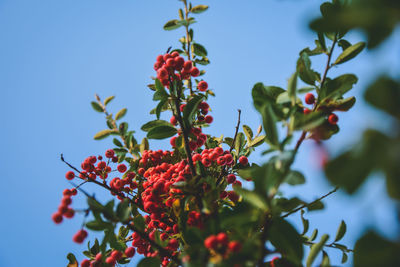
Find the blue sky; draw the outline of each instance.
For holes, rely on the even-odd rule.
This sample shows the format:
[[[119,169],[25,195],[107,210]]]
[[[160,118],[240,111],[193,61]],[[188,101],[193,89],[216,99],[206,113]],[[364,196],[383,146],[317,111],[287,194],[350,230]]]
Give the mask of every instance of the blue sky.
[[[3,241],[0,245],[0,266],[66,266],[66,253],[71,251],[82,257],[83,246],[72,243],[72,235],[80,228],[81,216],[55,226],[49,217],[57,209],[63,188],[70,187],[63,175],[68,170],[59,159],[60,152],[71,162],[77,165],[88,155],[103,153],[111,144],[111,140],[95,141],[92,135],[105,127],[104,118],[92,110],[89,104],[96,92],[103,97],[117,95],[111,106],[114,112],[125,106],[129,109],[126,118],[132,129],[139,130],[141,125],[153,118],[148,112],[155,106],[146,85],[151,82],[155,57],[171,45],[176,46],[183,31],[164,32],[162,27],[166,21],[177,17],[177,10],[181,3],[175,0],[129,1],[87,0],[83,1],[49,0],[34,1],[24,0],[0,0],[0,87],[2,98],[2,122],[0,163],[3,185],[0,189],[1,207],[0,233]],[[298,52],[305,47],[313,45],[314,35],[307,29],[307,21],[318,14],[321,0],[281,1],[195,0],[194,4],[210,4],[209,11],[198,16],[198,22],[194,26],[196,41],[206,46],[212,64],[208,66],[205,78],[218,96],[209,101],[215,121],[207,132],[217,135],[233,136],[237,108],[242,109],[242,121],[255,129],[260,123],[260,117],[252,107],[251,88],[257,82],[284,87],[295,68]],[[307,214],[312,220],[310,225],[332,235],[343,218],[347,223],[348,233],[342,242],[351,247],[366,227],[374,227],[387,236],[396,231],[396,220],[393,215],[393,206],[384,193],[384,181],[378,175],[362,188],[355,199],[340,193],[326,199],[326,211]],[[389,122],[381,120],[380,114],[366,106],[361,97],[364,87],[381,72],[398,73],[400,40],[398,32],[376,51],[363,53],[360,57],[332,71],[331,76],[353,71],[361,79],[351,94],[359,96],[354,110],[340,116],[341,133],[325,144],[332,153],[337,153],[358,139],[362,130],[368,127],[388,127]],[[300,195],[310,201],[332,189],[315,163],[315,146],[308,140],[304,145],[295,165],[307,175],[308,184],[297,188],[283,188],[289,195]],[[360,33],[352,33],[348,39],[354,43],[363,38]],[[168,141],[151,143],[152,147],[168,148]],[[84,207],[86,200],[77,198],[73,207]],[[340,254],[332,250],[333,264],[338,264]],[[260,153],[255,153],[252,160],[263,163]],[[323,60],[315,60],[315,69],[321,70]],[[99,191],[96,195],[108,201],[108,196]],[[136,138],[141,139],[145,135],[138,130]],[[294,215],[292,220],[298,223],[298,216]],[[87,191],[96,190],[88,186]]]

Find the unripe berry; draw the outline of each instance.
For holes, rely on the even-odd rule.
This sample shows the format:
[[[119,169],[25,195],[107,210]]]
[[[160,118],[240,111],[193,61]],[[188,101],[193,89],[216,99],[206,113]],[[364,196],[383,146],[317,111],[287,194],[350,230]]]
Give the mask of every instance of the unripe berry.
[[[65,176],[67,180],[70,180],[74,179],[75,175],[74,172],[70,171],[68,171]]]
[[[243,156],[242,155],[239,159],[239,163],[244,166],[248,164],[248,161],[247,157]]]
[[[307,93],[305,96],[305,102],[308,104],[313,104],[315,101],[315,96],[311,93]]]
[[[338,121],[338,117],[337,115],[332,113],[333,114],[329,115],[328,120],[329,123],[333,125],[336,125]]]
[[[133,247],[129,247],[125,249],[125,253],[126,257],[130,258],[134,256],[135,254],[135,248]]]
[[[200,81],[198,84],[198,90],[203,92],[207,90],[208,88],[208,83],[204,81]]]

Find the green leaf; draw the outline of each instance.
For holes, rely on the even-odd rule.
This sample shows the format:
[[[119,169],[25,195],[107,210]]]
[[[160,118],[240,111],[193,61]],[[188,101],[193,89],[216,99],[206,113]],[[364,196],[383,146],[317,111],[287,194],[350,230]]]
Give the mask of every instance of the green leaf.
[[[386,239],[371,231],[369,231],[362,237],[358,240],[355,246],[354,251],[354,266],[357,267],[387,266],[400,266],[400,242],[395,243]]]
[[[100,140],[105,138],[109,136],[110,134],[118,132],[115,130],[110,129],[106,129],[101,131],[100,131],[94,135],[94,139],[96,140]]]
[[[210,7],[206,5],[196,5],[198,6],[194,6],[191,10],[190,8],[190,12],[191,12],[196,14],[201,13],[205,11]]]
[[[303,88],[299,88],[298,91],[297,89],[298,93],[302,94],[303,93],[307,93],[315,90],[315,87],[301,87]]]
[[[113,141],[114,144],[119,147],[123,147],[123,145],[118,139],[114,138]]]
[[[129,204],[129,200],[127,199],[125,199],[119,203],[117,207],[116,214],[118,218],[119,218],[121,222],[125,222],[129,217],[131,213],[131,208]]]
[[[169,96],[169,95],[166,91],[164,87],[158,78],[157,80],[156,78],[155,82],[155,86],[156,90],[153,96],[153,100],[155,101],[160,100],[166,100]]]
[[[206,49],[201,44],[197,43],[193,43],[192,46],[193,51],[195,55],[203,57],[206,57],[207,55],[208,54]]]
[[[299,115],[295,117],[294,126],[294,130],[299,130],[308,131],[313,129],[317,127],[322,124],[325,120],[325,116],[326,115],[321,112],[313,112],[309,114],[302,114],[304,113],[297,114]]]
[[[141,130],[147,132],[151,130],[153,128],[160,126],[168,126],[172,127],[172,124],[170,122],[163,120],[155,120],[151,121],[146,123],[147,124],[142,125]]]
[[[149,139],[163,139],[174,136],[177,132],[176,128],[172,126],[162,125],[163,126],[158,126],[153,128],[148,132],[147,137]]]
[[[328,254],[324,251],[321,252],[323,252],[323,256],[322,260],[321,267],[329,267],[331,266],[330,261]]]
[[[135,227],[141,231],[144,231],[145,227],[145,221],[142,215],[138,214],[140,215],[135,216],[133,220],[134,224]]]
[[[111,102],[115,97],[116,96],[109,96],[111,97],[107,97],[104,101],[104,104],[105,106]]]
[[[356,100],[355,96],[344,99],[340,99],[328,102],[325,106],[327,108],[333,111],[337,110],[340,111],[347,111],[353,107],[356,101]]]
[[[244,188],[240,187],[234,187],[234,190],[243,197],[244,200],[251,204],[255,207],[259,209],[264,211],[268,210],[268,208],[266,200],[264,197],[256,192],[248,190]]]
[[[253,137],[253,133],[250,127],[246,125],[243,125],[242,127],[248,141],[250,143]]]
[[[310,250],[309,254],[306,261],[306,266],[308,267],[312,266],[312,264],[321,250],[323,249],[323,247],[329,238],[329,235],[324,234],[321,238],[319,242],[313,245],[312,246]]]
[[[265,135],[261,135],[263,136],[259,136],[255,138],[249,143],[249,147],[256,147],[262,144],[265,140]]]
[[[92,108],[96,111],[102,113],[103,113],[103,109],[100,104],[99,104],[96,102],[92,101],[91,104]]]
[[[311,62],[307,54],[308,53],[301,53],[299,58],[297,62],[297,71],[301,80],[308,84],[313,85],[315,85],[315,80],[319,79],[319,75],[314,71],[311,68]]]
[[[341,64],[350,60],[358,55],[365,47],[365,42],[360,42],[358,43],[353,45],[345,49],[338,57],[334,63],[336,65]]]
[[[345,74],[338,77],[333,80],[327,79],[321,91],[319,98],[319,102],[322,103],[327,100],[334,100],[341,97],[347,92],[352,89],[353,85],[357,83],[358,79],[355,75],[351,74]]]
[[[343,237],[346,232],[346,223],[342,220],[340,225],[337,231],[334,242],[340,241]]]
[[[288,175],[286,177],[284,182],[285,182],[291,185],[300,185],[305,183],[305,178],[302,173],[301,173],[298,171],[290,171]]]
[[[270,145],[275,147],[279,147],[279,140],[278,133],[276,125],[277,120],[271,105],[266,105],[264,106],[262,114],[263,120],[263,125],[266,135],[266,140]]]
[[[143,138],[141,143],[140,146],[140,153],[142,154],[144,151],[149,149],[149,143],[147,138]]]
[[[127,109],[125,108],[121,109],[115,116],[115,120],[118,120],[125,116],[126,112],[127,114]]]
[[[258,83],[253,86],[252,93],[253,102],[256,109],[260,112],[262,112],[264,105],[264,104],[268,103],[270,104],[275,103],[277,98],[281,93],[285,92],[285,90],[279,87],[273,86],[265,86],[261,83]]]
[[[171,20],[166,23],[163,28],[165,29],[163,30],[173,30],[178,28],[183,25],[178,21],[180,20],[173,19],[175,20]]]
[[[322,32],[318,32],[318,40],[320,44],[322,49],[324,50],[322,51],[327,51],[326,43],[324,35]]]
[[[311,235],[308,239],[308,240],[312,242],[313,241],[315,240],[318,235],[318,229],[314,229],[314,230]]]
[[[202,101],[204,98],[204,96],[202,95],[195,95],[194,97],[189,100],[185,107],[183,111],[183,119],[185,123],[186,127],[187,127],[191,128],[191,124],[194,118],[194,116],[198,111],[198,106]]]
[[[308,220],[303,217],[304,213],[304,211],[302,208],[301,213],[301,218],[303,226],[303,232],[300,234],[302,235],[306,234],[308,232],[309,226],[309,220]]]
[[[292,104],[292,106],[294,106],[296,102],[296,98],[297,82],[297,72],[295,72],[290,78],[288,82],[288,95],[291,100]]]
[[[322,201],[316,201],[318,202],[314,202],[313,204],[307,206],[307,210],[309,211],[320,210],[324,208],[324,203],[323,205]]]
[[[341,262],[342,264],[346,263],[348,259],[348,254],[347,256],[346,252],[343,251],[342,254],[343,252]]]
[[[338,45],[342,48],[343,51],[347,49],[347,48],[351,46],[351,42],[350,44],[347,40],[342,39],[338,41]]]
[[[159,258],[147,257],[148,258],[143,258],[137,265],[137,267],[159,267],[161,264],[161,260],[160,262]]]
[[[98,231],[105,231],[103,230],[108,229],[113,226],[111,225],[113,224],[109,223],[99,220],[93,220],[95,221],[90,221],[86,223],[86,227],[91,230]]]
[[[293,261],[296,265],[300,265],[303,257],[303,248],[302,239],[296,230],[291,224],[284,220],[280,218],[275,218],[272,222],[268,230],[269,239],[272,244],[277,250],[279,252],[285,255],[289,260]]]
[[[67,258],[69,262],[67,266],[68,267],[78,267],[78,265],[75,255],[72,253],[68,253]]]

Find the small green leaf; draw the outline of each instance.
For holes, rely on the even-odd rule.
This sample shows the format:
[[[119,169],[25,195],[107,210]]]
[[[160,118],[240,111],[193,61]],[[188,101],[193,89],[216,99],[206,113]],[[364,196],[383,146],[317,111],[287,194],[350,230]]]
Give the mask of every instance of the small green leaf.
[[[346,223],[342,220],[340,225],[337,231],[336,236],[334,242],[340,241],[343,237],[346,232]]]
[[[182,21],[184,18],[184,14],[182,9],[180,7],[179,12],[179,16]]]
[[[104,129],[106,130],[99,131],[99,132],[95,134],[94,139],[96,140],[100,140],[105,138],[109,136],[110,134],[118,132],[116,130],[108,129]]]
[[[163,30],[173,30],[178,28],[183,25],[178,21],[180,20],[173,19],[175,20],[171,20],[166,23],[163,28],[165,29]]]
[[[163,110],[164,106],[167,102],[166,98],[165,100],[161,100],[157,106],[155,112],[157,119],[160,119],[160,115]]]
[[[319,242],[313,245],[312,246],[310,250],[309,254],[306,261],[306,265],[307,267],[311,267],[313,262],[316,258],[319,253],[323,248],[323,247],[329,238],[329,235],[326,235],[326,234],[322,236]]]
[[[143,258],[137,265],[137,267],[158,267],[162,264],[161,263],[159,258],[147,257],[145,258]]]
[[[315,85],[315,81],[319,79],[319,74],[312,70],[311,67],[311,62],[307,54],[307,53],[302,52],[304,53],[301,53],[299,58],[297,62],[297,71],[301,80],[308,84],[313,85]]]
[[[103,111],[103,107],[102,109],[101,105],[96,102],[92,101],[91,104],[92,108],[96,111],[102,113]]]
[[[331,266],[330,261],[328,254],[324,251],[321,252],[323,252],[323,256],[322,260],[321,267],[329,267]]]
[[[190,12],[191,12],[196,14],[201,13],[205,11],[210,7],[206,5],[196,5],[198,6],[194,6],[191,10],[190,8]]]
[[[105,231],[103,230],[108,229],[113,226],[111,224],[103,221],[97,220],[93,220],[95,221],[90,221],[86,223],[86,227],[91,230],[98,231]]]
[[[242,127],[245,134],[249,143],[250,143],[253,137],[253,133],[250,127],[246,125],[243,125]]]
[[[255,138],[249,143],[249,147],[256,147],[262,144],[265,140],[265,135],[260,135],[262,136],[259,136]]]
[[[244,200],[253,205],[253,206],[262,210],[265,211],[268,209],[265,198],[256,192],[245,189],[241,187],[235,187],[234,190],[243,197]]]
[[[107,97],[104,101],[104,104],[105,106],[111,102],[115,97],[116,96],[109,96],[111,97]]]
[[[127,109],[125,108],[121,109],[115,116],[115,120],[118,120],[125,116],[126,112],[127,114]]]
[[[147,132],[151,130],[153,128],[160,126],[171,126],[173,125],[169,122],[164,120],[154,120],[152,121],[145,123],[147,124],[142,125],[141,130]]]
[[[353,45],[347,48],[339,55],[334,64],[336,65],[341,64],[350,60],[358,55],[365,47],[365,42],[360,42],[358,43]]]
[[[306,234],[308,232],[309,226],[309,220],[308,220],[303,217],[304,213],[304,211],[302,208],[301,213],[301,218],[303,226],[303,232],[300,234],[302,235]]]
[[[194,116],[198,110],[198,106],[202,101],[204,98],[204,96],[202,95],[195,95],[194,97],[189,100],[185,107],[183,111],[183,119],[187,127],[191,128],[191,124],[194,118]]]
[[[338,41],[338,45],[342,48],[343,51],[347,49],[347,48],[351,46],[351,42],[350,44],[347,40],[342,39]]]
[[[275,147],[279,147],[279,140],[278,133],[276,125],[276,120],[277,122],[276,116],[273,111],[272,106],[268,104],[264,106],[262,115],[263,119],[263,124],[266,135],[266,141],[271,145]]]
[[[348,258],[348,256],[346,252],[341,252],[343,253],[342,256],[341,263],[343,264],[347,262]]]
[[[125,222],[129,217],[131,212],[131,208],[127,199],[125,199],[119,203],[117,207],[116,213],[118,218],[119,218],[121,222]]]
[[[314,229],[314,230],[311,235],[308,239],[310,241],[314,241],[318,235],[318,229]]]
[[[119,147],[123,147],[123,145],[118,139],[114,138],[113,141],[114,144]]]
[[[158,126],[153,128],[148,132],[147,137],[149,139],[163,139],[174,136],[177,132],[176,128],[172,126],[164,125],[160,126]]]
[[[289,184],[292,185],[300,185],[305,183],[305,178],[303,174],[297,171],[290,171],[288,175],[286,177],[284,181]]]
[[[160,81],[161,80],[157,79],[155,81],[155,85],[156,91],[153,96],[153,100],[155,101],[160,100],[164,100],[168,98],[169,96],[164,87]]]
[[[291,100],[293,106],[294,106],[296,102],[296,98],[297,82],[297,72],[295,72],[290,78],[288,82],[288,95]]]
[[[346,93],[351,90],[353,86],[357,83],[358,79],[356,75],[350,74],[345,74],[338,77],[333,80],[327,79],[321,91],[318,102],[323,103],[328,100],[329,101],[337,99],[341,97]]]
[[[138,214],[140,215],[135,216],[133,220],[134,224],[135,227],[141,231],[143,231],[145,228],[145,221],[142,215]]]
[[[147,138],[143,138],[141,143],[140,146],[140,153],[142,154],[144,151],[149,149],[149,143]]]
[[[308,131],[313,129],[317,127],[322,124],[325,120],[325,116],[326,115],[321,112],[313,112],[310,114],[304,114],[302,113],[295,117],[294,126],[294,130],[301,130]]]
[[[193,43],[192,46],[193,51],[197,56],[206,57],[207,55],[208,54],[206,49],[201,44],[197,43]]]
[[[69,262],[67,266],[68,267],[78,267],[78,265],[75,255],[73,253],[69,253],[67,256],[67,258]]]

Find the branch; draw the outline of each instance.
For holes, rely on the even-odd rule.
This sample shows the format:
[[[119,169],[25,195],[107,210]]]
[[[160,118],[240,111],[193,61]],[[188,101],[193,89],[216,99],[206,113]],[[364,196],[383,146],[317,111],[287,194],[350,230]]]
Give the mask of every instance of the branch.
[[[333,190],[317,199],[310,203],[308,203],[304,204],[293,210],[289,212],[282,216],[280,217],[283,218],[288,217],[290,215],[299,211],[304,208],[308,207],[318,202],[332,194],[336,192],[339,188],[340,187],[335,187]]]
[[[335,243],[330,243],[332,244],[326,244],[323,246],[328,247],[338,249],[342,251],[343,251],[343,249],[336,246],[335,247]],[[308,241],[304,241],[304,244],[312,246],[312,245],[316,244],[316,243]],[[352,249],[346,248],[345,251],[348,252],[354,252],[354,250]]]
[[[191,61],[191,54],[190,52],[191,48],[191,44],[189,32],[189,25],[187,25],[185,26],[186,34],[186,40],[187,48],[186,53],[189,61],[190,59]],[[188,19],[189,10],[187,5],[187,1],[184,1],[185,8],[184,6],[185,14],[185,20],[189,20]],[[191,75],[188,80],[188,86],[190,91],[190,95],[194,94],[193,93],[192,86],[192,82]]]

